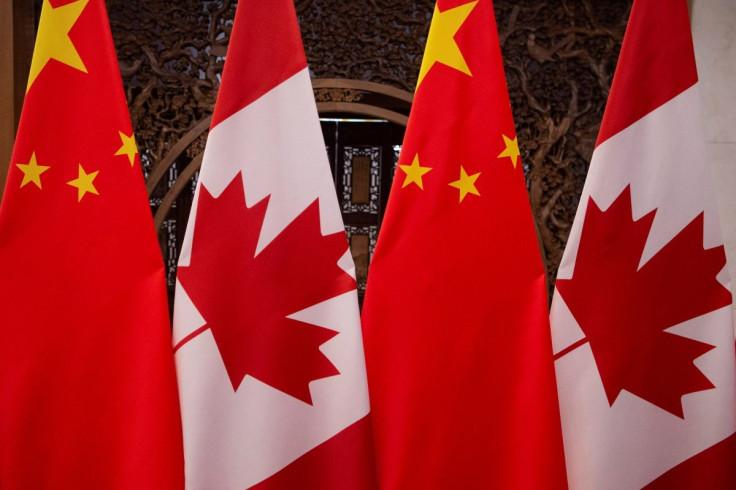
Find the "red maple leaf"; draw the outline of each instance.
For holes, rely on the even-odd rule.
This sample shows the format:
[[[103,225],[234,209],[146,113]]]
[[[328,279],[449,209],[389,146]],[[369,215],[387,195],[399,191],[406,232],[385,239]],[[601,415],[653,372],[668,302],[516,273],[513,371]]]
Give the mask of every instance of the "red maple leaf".
[[[311,405],[310,381],[340,374],[318,347],[338,333],[334,331],[288,318],[291,314],[356,288],[354,279],[337,265],[337,260],[348,250],[344,232],[323,236],[320,231],[319,207],[317,199],[256,256],[255,252],[269,199],[265,198],[250,209],[246,207],[242,178],[239,173],[216,200],[202,184],[198,205],[190,266],[178,268],[178,279],[206,322],[205,327],[211,330],[235,391],[247,374],[271,386]]]
[[[711,350],[714,346],[663,331],[668,328],[731,304],[731,293],[715,278],[725,265],[726,259],[723,245],[706,250],[703,246],[703,213],[695,218],[655,255],[639,269],[639,263],[657,210],[633,221],[630,190],[628,186],[606,211],[602,211],[591,198],[588,203],[573,276],[570,280],[557,280],[556,287],[587,338],[560,353],[560,357],[587,340],[590,344],[610,406],[624,389],[679,417],[684,418],[681,396],[715,387],[693,363],[694,359]]]

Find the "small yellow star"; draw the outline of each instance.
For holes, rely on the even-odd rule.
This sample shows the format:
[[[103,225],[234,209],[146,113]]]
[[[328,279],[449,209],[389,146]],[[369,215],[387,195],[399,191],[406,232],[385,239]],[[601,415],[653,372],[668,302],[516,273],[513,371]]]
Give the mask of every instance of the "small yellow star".
[[[118,131],[121,139],[122,145],[115,154],[115,156],[123,155],[127,156],[130,162],[131,166],[133,166],[135,162],[135,156],[138,152],[134,134],[128,136],[122,132]]]
[[[451,183],[449,185],[456,188],[460,190],[459,202],[462,202],[465,197],[468,193],[480,196],[480,194],[475,186],[475,181],[479,178],[480,172],[469,176],[461,165],[461,175],[459,180]]]
[[[49,0],[44,0],[40,17],[34,52],[32,60],[27,89],[28,91],[40,73],[52,58],[71,67],[86,73],[88,72],[76,48],[69,37],[69,32],[77,21],[89,0],[79,0],[53,9]]]
[[[99,196],[98,190],[94,186],[93,181],[96,177],[99,171],[95,171],[91,173],[87,174],[82,167],[79,163],[79,178],[66,183],[69,185],[78,188],[78,202],[80,202],[84,195],[89,192]]]
[[[518,140],[515,136],[513,140],[502,134],[506,147],[503,152],[500,153],[497,158],[509,157],[511,160],[515,169],[517,166],[518,160],[520,153],[518,145]]]
[[[22,182],[20,186],[21,188],[30,182],[32,182],[40,189],[42,189],[40,175],[49,169],[49,166],[38,165],[36,159],[35,152],[33,152],[29,164],[15,164],[24,174]]]
[[[441,12],[435,4],[434,12],[418,79],[417,88],[421,83],[425,76],[436,62],[442,63],[449,67],[454,68],[468,75],[472,76],[463,55],[454,39],[455,35],[466,20],[470,13],[478,2],[475,1]]]
[[[406,177],[402,186],[403,188],[414,182],[419,188],[423,190],[422,176],[433,169],[429,167],[421,167],[419,164],[418,153],[414,158],[412,165],[398,165],[406,174]]]

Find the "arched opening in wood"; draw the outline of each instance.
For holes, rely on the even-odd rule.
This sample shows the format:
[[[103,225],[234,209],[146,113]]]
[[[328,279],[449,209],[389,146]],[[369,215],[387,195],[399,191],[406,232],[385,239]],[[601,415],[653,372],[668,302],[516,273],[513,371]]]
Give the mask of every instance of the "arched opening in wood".
[[[411,93],[386,85],[358,80],[342,79],[314,79],[312,83],[317,103],[317,108],[320,115],[334,114],[360,116],[385,120],[405,127],[408,121],[408,113],[413,97]],[[154,216],[155,228],[160,231],[164,221],[182,192],[186,189],[201,166],[203,155],[202,150],[187,162],[185,156],[189,147],[209,130],[212,117],[207,117],[191,128],[151,170],[146,181],[148,196],[152,197],[154,192],[160,185],[164,177],[175,163],[185,165],[163,196]]]

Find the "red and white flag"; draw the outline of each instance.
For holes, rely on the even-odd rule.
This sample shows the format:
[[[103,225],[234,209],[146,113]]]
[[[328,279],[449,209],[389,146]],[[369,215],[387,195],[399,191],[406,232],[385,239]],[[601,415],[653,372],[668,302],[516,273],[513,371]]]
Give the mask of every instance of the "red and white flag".
[[[734,488],[736,484],[736,374],[730,282],[706,155],[700,114],[697,76],[686,0],[635,0],[594,155],[568,245],[559,270],[551,318],[568,478],[572,488],[638,488],[651,484],[651,488]]]
[[[182,409],[187,487],[199,489],[290,488],[351,489],[373,488],[375,480],[368,413],[369,407],[357,296],[352,263],[330,171],[293,3],[289,0],[248,0],[239,2],[217,103],[179,264],[174,320],[174,343]]]

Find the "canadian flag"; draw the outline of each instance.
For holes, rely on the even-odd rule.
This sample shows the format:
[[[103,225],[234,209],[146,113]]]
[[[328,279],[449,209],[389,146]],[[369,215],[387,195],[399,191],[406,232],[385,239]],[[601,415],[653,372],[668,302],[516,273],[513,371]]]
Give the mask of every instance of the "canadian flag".
[[[291,488],[350,489],[373,488],[375,480],[368,413],[369,405],[357,297],[352,264],[325,149],[292,0],[248,0],[239,2],[217,103],[179,264],[174,317],[174,343],[183,421],[186,486],[195,489]]]
[[[566,250],[558,274],[551,315],[553,345],[569,484],[573,488],[736,488],[736,372],[730,283],[701,127],[697,76],[686,0],[635,0],[594,155]]]

